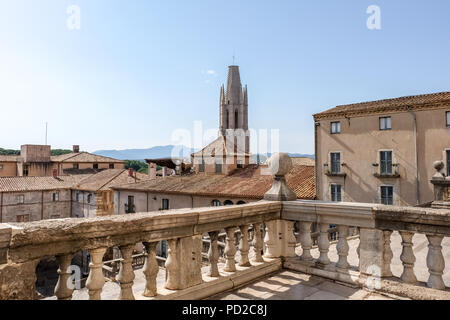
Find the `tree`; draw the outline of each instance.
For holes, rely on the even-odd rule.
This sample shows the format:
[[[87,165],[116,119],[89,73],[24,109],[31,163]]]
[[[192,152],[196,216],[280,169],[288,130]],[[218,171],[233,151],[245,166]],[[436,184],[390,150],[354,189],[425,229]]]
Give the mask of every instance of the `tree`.
[[[148,173],[148,164],[144,162],[137,160],[126,160],[125,168],[127,169],[132,168],[136,171],[142,173]]]

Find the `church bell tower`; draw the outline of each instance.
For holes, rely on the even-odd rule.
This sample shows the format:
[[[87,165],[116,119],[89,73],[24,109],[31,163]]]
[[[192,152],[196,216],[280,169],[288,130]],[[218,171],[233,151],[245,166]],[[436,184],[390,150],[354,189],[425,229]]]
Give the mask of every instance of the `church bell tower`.
[[[249,153],[249,143],[248,120],[248,100],[247,85],[243,89],[241,82],[239,68],[239,66],[229,66],[226,90],[222,84],[220,95],[220,135],[229,138],[234,137],[235,144],[239,147],[245,142],[245,147],[242,151]]]

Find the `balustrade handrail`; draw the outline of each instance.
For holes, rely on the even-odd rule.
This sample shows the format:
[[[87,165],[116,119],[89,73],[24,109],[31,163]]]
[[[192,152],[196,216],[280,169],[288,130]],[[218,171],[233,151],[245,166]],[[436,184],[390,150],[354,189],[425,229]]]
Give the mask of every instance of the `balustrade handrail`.
[[[130,215],[123,215],[89,218],[73,218],[22,223],[0,224],[2,233],[6,234],[9,228],[10,238],[2,247],[7,249],[10,262],[23,262],[44,257],[76,252],[82,250],[131,244],[148,241],[152,242],[196,235],[232,226],[255,223],[279,219],[281,210],[281,202],[273,201],[260,201],[243,205],[171,210],[160,212],[138,213]]]

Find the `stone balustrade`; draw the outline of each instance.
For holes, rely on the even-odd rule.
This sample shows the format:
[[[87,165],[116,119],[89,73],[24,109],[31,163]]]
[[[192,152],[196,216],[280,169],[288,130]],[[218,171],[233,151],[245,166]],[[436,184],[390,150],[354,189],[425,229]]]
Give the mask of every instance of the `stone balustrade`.
[[[118,246],[121,252],[120,269],[117,279],[120,285],[119,299],[135,299],[132,289],[134,277],[132,252],[136,243],[143,243],[146,249],[144,272],[147,282],[143,297],[157,297],[156,276],[159,270],[155,252],[156,244],[163,239],[168,241],[168,255],[165,265],[167,276],[165,289],[178,291],[202,284],[201,262],[202,236],[209,235],[211,242],[209,253],[210,270],[209,277],[225,277],[219,272],[218,259],[218,236],[220,231],[225,230],[227,234],[225,252],[226,263],[223,272],[234,273],[242,269],[251,269],[254,263],[249,259],[250,248],[248,232],[251,225],[255,234],[253,241],[255,253],[255,262],[262,264],[261,249],[263,248],[262,225],[279,220],[282,202],[263,201],[256,203],[234,206],[203,208],[150,213],[82,219],[60,219],[18,224],[3,224],[0,229],[6,258],[4,264],[0,265],[0,278],[1,282],[0,299],[31,299],[35,297],[35,268],[42,258],[55,256],[60,265],[59,281],[54,294],[61,299],[70,299],[72,291],[67,288],[67,280],[70,276],[67,270],[73,255],[80,250],[88,250],[90,257],[90,272],[86,283],[90,299],[100,299],[105,280],[103,273],[103,257],[108,248]],[[266,272],[271,272],[282,266],[279,261],[270,265]],[[235,246],[235,230],[240,230],[239,248]],[[235,261],[239,251],[239,261]],[[267,241],[276,242],[269,237]]]
[[[298,222],[299,228],[299,237],[302,253],[297,257],[286,260],[283,265],[284,267],[354,285],[419,299],[450,297],[443,280],[443,272],[446,265],[441,246],[443,238],[450,236],[450,210],[429,208],[399,207],[357,203],[330,203],[318,201],[290,201],[283,203],[281,219],[293,223]],[[412,239],[415,234],[425,234],[428,240],[428,247],[427,264],[429,275],[428,283],[419,283],[414,272],[415,258]],[[401,244],[402,248],[400,259],[403,265],[403,272],[399,278],[393,277],[391,270],[391,261],[393,257],[391,246],[391,236],[393,231],[398,231],[402,240]],[[347,259],[349,253],[348,236],[350,227],[359,229],[359,245],[358,249],[359,261],[358,266],[350,266]],[[329,258],[329,252],[330,242],[328,233],[330,225],[336,225],[338,232],[338,241],[336,246],[338,260],[332,263]],[[313,259],[310,252],[312,246],[311,227],[313,223],[317,225],[320,233],[317,243],[319,254],[318,259]]]
[[[90,270],[86,285],[90,299],[101,299],[105,280],[103,272],[105,251],[112,247],[118,247],[122,256],[117,280],[121,288],[117,299],[202,299],[244,284],[285,268],[373,290],[419,299],[450,299],[450,294],[444,283],[445,258],[442,252],[442,238],[450,236],[450,209],[400,207],[358,203],[332,203],[320,201],[298,201],[286,184],[284,177],[291,167],[290,158],[283,154],[277,154],[269,160],[269,168],[274,176],[274,184],[265,196],[265,200],[244,205],[176,210],[82,219],[64,219],[16,224],[0,224],[0,299],[35,299],[36,266],[43,257],[55,256],[59,266],[59,279],[55,289],[57,299],[70,300],[74,292],[69,284],[71,275],[69,268],[73,255],[81,250],[88,250],[90,257]],[[418,282],[415,272],[416,259],[413,244],[414,234],[425,234],[428,242],[427,268],[429,275],[427,283]],[[133,247],[140,242],[145,248],[143,273],[146,281],[144,292],[134,292]],[[394,231],[400,234],[402,251],[400,255],[403,271],[399,277],[394,277],[390,267],[393,256],[391,237]],[[157,243],[167,239],[168,254],[165,264],[166,279],[163,287],[157,285],[157,276],[160,271],[156,254]],[[359,230],[358,264],[349,263],[349,242],[350,230]],[[209,239],[207,258],[209,262],[208,271],[202,274],[202,248],[205,237]],[[330,248],[335,245],[337,260],[330,259]],[[222,259],[219,248],[219,237],[225,242]],[[330,240],[330,229],[334,236]],[[297,224],[297,238],[294,234]]]

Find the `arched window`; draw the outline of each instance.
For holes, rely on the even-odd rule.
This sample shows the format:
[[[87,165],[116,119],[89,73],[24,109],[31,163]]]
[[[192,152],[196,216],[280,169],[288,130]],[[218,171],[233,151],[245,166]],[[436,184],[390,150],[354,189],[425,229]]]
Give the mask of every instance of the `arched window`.
[[[246,204],[246,202],[241,200],[237,202],[237,206],[238,205]]]
[[[229,112],[227,109],[226,114],[226,120],[225,124],[227,124],[225,126],[227,130],[229,127]]]
[[[233,128],[237,129],[238,127],[238,122],[239,124],[238,119],[238,113],[239,112],[235,111],[235,127]]]
[[[212,202],[212,206],[221,206],[221,202],[218,200],[213,200]]]
[[[225,207],[227,205],[234,205],[234,204],[231,200],[228,200],[224,201],[224,203]]]

